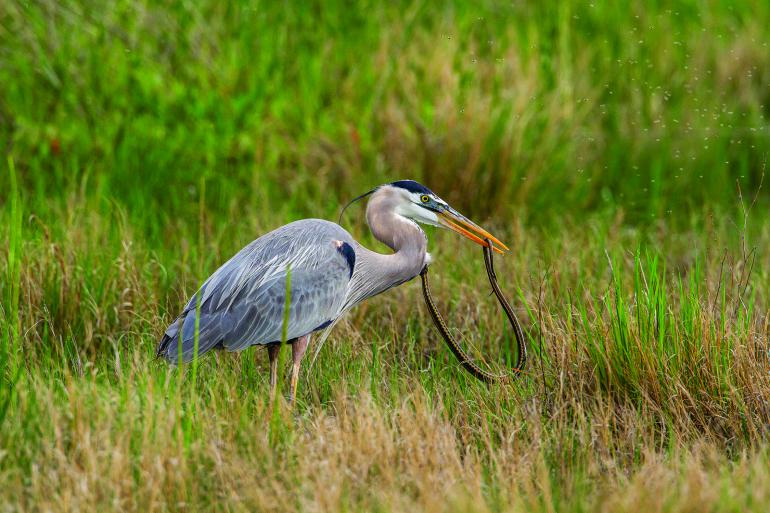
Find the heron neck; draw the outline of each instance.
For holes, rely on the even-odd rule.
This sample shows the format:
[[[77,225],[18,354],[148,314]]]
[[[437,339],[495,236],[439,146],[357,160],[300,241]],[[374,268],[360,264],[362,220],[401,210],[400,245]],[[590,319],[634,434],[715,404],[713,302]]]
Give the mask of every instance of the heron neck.
[[[395,274],[404,281],[412,278],[420,272],[426,263],[427,247],[427,237],[421,228],[413,221],[397,213],[394,204],[385,199],[375,198],[367,206],[367,221],[375,238],[392,249],[394,253],[389,255],[374,253],[373,257],[390,272]]]
[[[356,247],[356,261],[350,289],[351,294],[347,305],[352,306],[412,279],[419,274],[426,262],[426,247],[425,238],[420,229],[411,229],[411,235],[399,239],[397,244],[392,246],[375,234],[376,238],[389,246],[395,251],[391,254],[382,254],[371,250],[360,245]]]
[[[380,265],[383,272],[391,276],[399,283],[410,279],[419,274],[426,263],[427,251],[427,239],[425,234],[415,222],[397,214],[393,214],[385,219],[379,219],[376,224],[369,224],[375,238],[393,250],[393,254],[383,254],[372,252],[371,257]]]
[[[358,244],[356,248],[356,261],[347,299],[343,309],[351,307],[362,301],[403,283],[417,276],[427,262],[427,240],[425,234],[416,223],[398,214],[386,204],[375,204],[373,209],[371,202],[367,211],[367,221],[374,236],[393,250],[393,254],[382,254],[368,249]]]

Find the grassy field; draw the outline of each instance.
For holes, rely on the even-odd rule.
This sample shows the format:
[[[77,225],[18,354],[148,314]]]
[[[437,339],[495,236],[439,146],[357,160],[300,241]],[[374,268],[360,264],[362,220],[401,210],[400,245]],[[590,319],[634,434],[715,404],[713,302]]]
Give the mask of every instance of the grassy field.
[[[770,144],[770,4],[763,2],[633,2],[626,8],[603,2],[503,2],[319,3],[40,0],[0,2],[0,343],[0,511],[770,511],[770,177],[765,177]],[[279,225],[305,217],[336,218],[343,203],[378,184],[402,178],[418,179],[513,248],[495,264],[526,331],[530,352],[529,372],[514,384],[487,388],[464,374],[432,326],[415,281],[358,306],[334,331],[312,366],[306,357],[295,409],[268,401],[267,354],[258,349],[203,358],[198,367],[173,369],[153,358],[156,342],[199,283],[243,245]],[[434,295],[472,352],[496,369],[510,358],[510,334],[488,290],[480,249],[454,235],[429,229]],[[355,206],[342,222],[357,238],[379,251]]]

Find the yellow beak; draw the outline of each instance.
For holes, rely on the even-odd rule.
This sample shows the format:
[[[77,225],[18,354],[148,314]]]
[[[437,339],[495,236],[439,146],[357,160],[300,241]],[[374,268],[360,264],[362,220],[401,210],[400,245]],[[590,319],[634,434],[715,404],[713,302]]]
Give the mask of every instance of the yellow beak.
[[[509,248],[488,232],[457,212],[450,208],[447,208],[443,211],[436,214],[441,225],[473,241],[482,246],[489,247],[498,253],[502,253]],[[484,239],[489,239],[493,244],[488,244]],[[500,246],[501,249],[495,246]]]

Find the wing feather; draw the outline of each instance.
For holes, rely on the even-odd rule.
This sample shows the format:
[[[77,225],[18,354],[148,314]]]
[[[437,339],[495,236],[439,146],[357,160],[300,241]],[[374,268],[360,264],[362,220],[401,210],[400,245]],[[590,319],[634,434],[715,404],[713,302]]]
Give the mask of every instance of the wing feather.
[[[253,241],[212,274],[190,300],[179,318],[168,328],[157,352],[172,361],[177,361],[179,349],[179,319],[185,320],[182,335],[182,354],[184,361],[192,358],[194,346],[196,304],[200,295],[199,354],[220,346],[232,351],[240,350],[252,345],[280,341],[283,322],[287,274],[291,269],[291,282],[288,330],[288,339],[305,335],[338,316],[345,300],[352,270],[350,255],[340,250],[341,242],[346,243],[345,250],[352,250],[353,239],[345,230],[333,223],[321,220],[303,220],[286,225]]]

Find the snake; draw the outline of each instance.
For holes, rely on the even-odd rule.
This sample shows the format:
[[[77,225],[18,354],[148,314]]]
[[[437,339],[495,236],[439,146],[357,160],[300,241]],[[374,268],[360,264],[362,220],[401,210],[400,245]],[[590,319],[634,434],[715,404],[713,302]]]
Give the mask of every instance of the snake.
[[[493,291],[513,330],[517,346],[517,357],[510,374],[494,374],[482,368],[472,360],[459,343],[452,335],[444,319],[438,309],[431,293],[428,276],[428,266],[424,267],[420,274],[424,299],[436,328],[460,363],[463,368],[480,381],[488,384],[506,382],[521,375],[525,368],[527,360],[527,350],[523,331],[516,315],[499,286],[493,263],[492,242],[488,237],[485,241],[487,245],[483,247],[484,260],[488,278]]]

